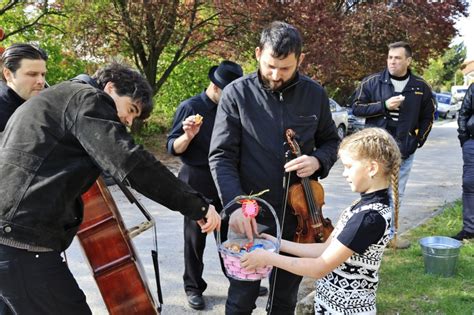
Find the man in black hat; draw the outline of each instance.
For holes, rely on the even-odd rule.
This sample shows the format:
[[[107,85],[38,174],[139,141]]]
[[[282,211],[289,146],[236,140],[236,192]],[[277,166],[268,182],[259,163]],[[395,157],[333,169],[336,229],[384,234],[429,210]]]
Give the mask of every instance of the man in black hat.
[[[225,60],[217,66],[210,67],[209,74],[210,83],[205,91],[182,102],[177,109],[172,127],[167,137],[167,149],[170,154],[180,157],[183,164],[179,172],[178,177],[208,198],[212,199],[217,211],[221,212],[222,206],[209,169],[208,156],[211,136],[218,104],[222,91],[229,83],[243,75],[241,66],[233,62]],[[201,235],[199,226],[194,221],[184,218],[184,256],[185,268],[183,277],[184,287],[190,307],[197,310],[205,308],[205,303],[202,294],[208,286],[202,277],[203,271],[203,257],[206,241],[206,235]]]

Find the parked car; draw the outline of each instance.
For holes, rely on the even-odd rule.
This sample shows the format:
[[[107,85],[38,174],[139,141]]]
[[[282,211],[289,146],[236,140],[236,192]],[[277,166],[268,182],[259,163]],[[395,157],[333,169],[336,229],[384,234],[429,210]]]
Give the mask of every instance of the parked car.
[[[457,100],[449,93],[436,93],[436,99],[438,107],[437,110],[439,114],[439,118],[440,117],[445,119],[449,117],[454,119],[456,116],[461,107],[462,102]]]
[[[435,107],[434,120],[438,120],[439,116],[438,105],[437,96],[436,98],[436,93],[434,92],[432,92],[432,95],[435,102]]]
[[[349,107],[348,110],[348,124],[349,122],[348,129],[348,134],[353,133],[364,128],[365,128],[365,117],[362,117],[353,115],[352,108]]]
[[[344,138],[347,132],[349,123],[348,122],[348,113],[346,109],[341,107],[337,102],[332,99],[329,99],[330,108],[332,116],[333,119],[337,128],[337,132],[340,139]]]
[[[464,97],[467,92],[468,88],[468,86],[459,86],[455,85],[451,87],[451,95],[453,96],[454,100],[454,102],[458,102],[463,100]]]

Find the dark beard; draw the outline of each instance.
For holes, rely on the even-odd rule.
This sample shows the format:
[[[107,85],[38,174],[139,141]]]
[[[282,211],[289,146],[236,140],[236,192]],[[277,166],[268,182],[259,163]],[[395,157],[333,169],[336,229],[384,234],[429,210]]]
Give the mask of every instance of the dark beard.
[[[286,81],[281,80],[274,82],[276,81],[271,81],[264,77],[260,69],[260,63],[259,66],[258,70],[260,74],[260,77],[262,81],[264,87],[270,89],[270,90],[275,92],[276,91],[282,90],[287,84],[287,83],[292,81],[295,77],[298,70],[298,66],[295,70],[291,77]],[[274,84],[277,83],[281,83],[277,85]]]

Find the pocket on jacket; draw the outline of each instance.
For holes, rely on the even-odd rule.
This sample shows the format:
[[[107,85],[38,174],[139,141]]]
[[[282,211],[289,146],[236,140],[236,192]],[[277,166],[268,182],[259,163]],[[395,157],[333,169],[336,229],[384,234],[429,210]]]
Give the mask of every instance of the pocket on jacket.
[[[0,201],[0,216],[4,219],[10,219],[14,214],[21,200],[29,186],[37,170],[41,164],[42,159],[38,157],[22,152],[14,151],[15,150],[2,149],[0,152],[0,190],[2,193]]]
[[[302,152],[308,153],[308,150],[312,151],[315,145],[314,142],[314,136],[318,127],[319,121],[317,115],[302,116],[298,116],[289,114],[289,128],[292,128],[295,132],[297,136],[297,140],[301,147]]]

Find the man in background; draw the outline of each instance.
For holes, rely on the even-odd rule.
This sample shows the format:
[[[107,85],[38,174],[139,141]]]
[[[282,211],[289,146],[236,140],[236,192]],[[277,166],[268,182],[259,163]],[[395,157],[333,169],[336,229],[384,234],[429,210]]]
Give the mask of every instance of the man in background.
[[[408,43],[402,41],[393,43],[388,45],[387,68],[381,72],[373,74],[363,79],[357,91],[353,105],[353,114],[357,116],[366,117],[366,125],[384,128],[397,140],[402,156],[399,179],[399,199],[402,200],[417,148],[422,147],[431,131],[435,109],[435,101],[430,86],[420,77],[413,74],[409,67],[412,61],[412,49]],[[411,245],[407,239],[398,238],[397,244],[391,244],[399,248],[407,248]]]
[[[6,49],[0,57],[0,61],[2,73],[0,84],[0,132],[4,130],[8,120],[17,108],[27,100],[36,95],[45,88],[46,63],[48,56],[44,50],[33,45],[19,43],[12,45]]]
[[[463,213],[463,227],[461,231],[452,237],[458,240],[470,239],[474,239],[474,117],[474,82],[469,87],[463,100],[458,119],[458,136],[462,150],[463,164],[462,187]]]
[[[177,109],[172,127],[168,135],[167,144],[167,149],[170,154],[180,157],[183,164],[179,172],[178,177],[211,200],[219,213],[223,208],[210,172],[208,158],[211,135],[214,124],[218,104],[223,89],[230,83],[243,75],[241,66],[231,61],[225,60],[218,65],[210,68],[208,75],[210,82],[205,91],[182,102]],[[208,285],[202,277],[204,268],[203,255],[206,243],[206,235],[202,234],[196,222],[184,217],[184,260],[185,268],[183,277],[184,287],[187,296],[189,307],[198,310],[205,308],[205,302],[202,295]],[[261,287],[261,295],[266,294],[267,288]],[[228,233],[225,229],[221,233]]]
[[[18,43],[10,46],[1,54],[0,61],[1,74],[0,87],[0,133],[4,130],[7,123],[10,117],[18,107],[31,97],[38,94],[45,86],[46,62],[48,58],[46,52],[42,49],[29,44]],[[6,307],[3,301],[0,299],[0,314],[3,314]]]

